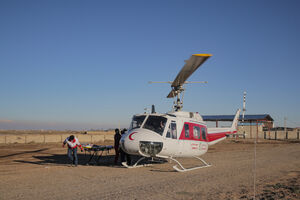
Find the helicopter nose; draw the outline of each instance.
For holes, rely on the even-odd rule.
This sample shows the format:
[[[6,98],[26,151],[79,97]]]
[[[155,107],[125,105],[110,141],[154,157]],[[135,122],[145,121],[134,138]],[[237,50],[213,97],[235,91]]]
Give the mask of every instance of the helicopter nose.
[[[120,144],[122,149],[127,153],[132,154],[139,155],[143,154],[145,156],[149,156],[153,157],[161,151],[163,147],[163,142],[161,142],[161,136],[156,133],[154,133],[151,131],[143,129],[140,129],[129,132],[121,138]]]
[[[140,132],[138,131],[132,131],[134,132],[130,132],[122,136],[121,140],[120,141],[120,145],[123,151],[130,154],[134,154],[138,155],[138,143],[140,139]]]

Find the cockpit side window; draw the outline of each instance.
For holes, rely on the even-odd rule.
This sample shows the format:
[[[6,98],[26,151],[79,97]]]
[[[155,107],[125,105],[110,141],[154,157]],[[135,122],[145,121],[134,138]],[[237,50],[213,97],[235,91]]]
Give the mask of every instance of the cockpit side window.
[[[163,134],[167,120],[167,118],[159,116],[152,116],[150,115],[146,121],[143,127],[143,128],[151,130],[161,135]]]
[[[166,137],[168,138],[177,139],[177,132],[176,123],[175,121],[171,121],[170,125],[169,125]]]
[[[130,130],[136,128],[140,128],[146,116],[144,115],[140,115],[142,116],[134,116],[131,123],[129,130],[130,128]]]

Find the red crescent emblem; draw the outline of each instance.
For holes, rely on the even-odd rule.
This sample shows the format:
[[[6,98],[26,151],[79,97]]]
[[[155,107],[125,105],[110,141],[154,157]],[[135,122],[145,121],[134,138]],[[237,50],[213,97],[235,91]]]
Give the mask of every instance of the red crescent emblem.
[[[132,135],[136,133],[137,132],[132,132],[129,136],[130,141],[131,140],[135,140],[132,138]]]

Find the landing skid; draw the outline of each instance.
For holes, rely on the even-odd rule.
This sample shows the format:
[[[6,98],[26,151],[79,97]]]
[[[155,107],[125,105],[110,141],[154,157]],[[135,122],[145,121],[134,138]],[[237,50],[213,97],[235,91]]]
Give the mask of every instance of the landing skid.
[[[194,158],[196,158],[200,160],[204,165],[205,166],[201,166],[190,168],[184,168],[182,164],[177,160],[171,157],[168,158],[176,162],[180,167],[179,169],[177,166],[178,165],[174,165],[173,167],[176,171],[181,172],[185,172],[193,170],[198,169],[209,167],[212,166],[206,162],[202,159],[198,157],[194,156]]]
[[[125,167],[128,168],[134,168],[143,167],[150,166],[153,164],[148,164],[138,165],[138,163],[146,158],[147,157],[141,157],[135,164],[131,166],[127,165],[127,163],[125,162],[120,163]]]
[[[211,165],[204,161],[202,158],[194,156],[194,158],[196,158],[200,160],[204,165],[196,167],[190,168],[184,168],[182,164],[179,161],[172,157],[164,157],[160,156],[159,158],[169,159],[175,161],[180,167],[179,169],[177,165],[174,165],[173,167],[174,169],[179,172],[185,172],[193,170],[198,169],[209,167],[211,166]],[[131,166],[126,163],[127,162],[122,162],[122,165],[127,168],[137,168],[141,167],[152,166],[152,164],[148,164],[138,165],[138,163],[148,157],[141,157],[135,164]],[[153,158],[152,157],[152,162],[155,162]],[[163,162],[161,161],[155,161],[158,162]]]

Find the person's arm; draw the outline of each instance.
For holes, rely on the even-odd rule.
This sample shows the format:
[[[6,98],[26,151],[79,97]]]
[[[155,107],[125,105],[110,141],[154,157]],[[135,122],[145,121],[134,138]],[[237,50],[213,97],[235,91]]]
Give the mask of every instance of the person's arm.
[[[62,147],[64,147],[67,142],[67,140],[68,138],[64,140]]]
[[[79,142],[79,146],[81,150],[81,152],[83,152],[83,148],[81,144]]]
[[[81,149],[81,153],[83,150],[83,148],[78,139],[76,141],[77,146]]]

